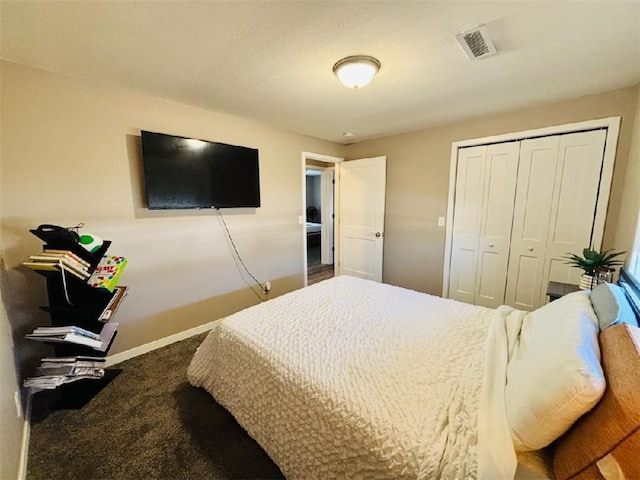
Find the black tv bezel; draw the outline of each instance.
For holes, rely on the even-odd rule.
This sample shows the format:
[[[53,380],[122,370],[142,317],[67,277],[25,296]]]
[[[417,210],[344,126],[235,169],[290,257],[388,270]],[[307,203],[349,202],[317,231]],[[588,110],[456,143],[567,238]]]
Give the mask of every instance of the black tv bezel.
[[[259,161],[259,150],[255,148],[195,138],[169,134],[147,130],[141,130],[141,144],[143,168],[142,172],[144,179],[146,208],[149,210],[193,210],[231,208],[251,208],[253,209],[261,207],[261,189]],[[222,202],[218,205],[212,204],[194,204],[185,206],[181,206],[173,204],[149,205],[149,184],[148,165],[149,155],[145,155],[144,138],[144,134],[149,134],[156,135],[183,140],[191,140],[203,142],[209,144],[236,148],[255,152],[255,157],[256,165],[255,169],[257,182],[255,194],[256,202]]]

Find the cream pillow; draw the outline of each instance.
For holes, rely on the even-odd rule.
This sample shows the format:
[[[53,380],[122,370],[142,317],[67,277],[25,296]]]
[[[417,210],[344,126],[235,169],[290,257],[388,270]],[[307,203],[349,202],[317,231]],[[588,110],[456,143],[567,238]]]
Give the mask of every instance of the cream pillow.
[[[507,418],[516,450],[521,451],[535,450],[545,447],[565,432],[581,416],[592,408],[605,392],[605,382],[600,360],[598,341],[599,325],[591,304],[588,292],[582,291],[569,294],[528,314],[524,318],[519,340],[507,368],[507,382],[505,396]]]

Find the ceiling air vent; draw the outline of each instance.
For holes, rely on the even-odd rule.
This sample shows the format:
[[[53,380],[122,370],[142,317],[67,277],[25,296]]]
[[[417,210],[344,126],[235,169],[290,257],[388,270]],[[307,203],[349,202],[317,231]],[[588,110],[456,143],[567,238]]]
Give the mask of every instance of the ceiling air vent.
[[[490,56],[498,52],[485,25],[482,25],[472,30],[456,35],[456,38],[467,56],[471,60],[483,58]]]

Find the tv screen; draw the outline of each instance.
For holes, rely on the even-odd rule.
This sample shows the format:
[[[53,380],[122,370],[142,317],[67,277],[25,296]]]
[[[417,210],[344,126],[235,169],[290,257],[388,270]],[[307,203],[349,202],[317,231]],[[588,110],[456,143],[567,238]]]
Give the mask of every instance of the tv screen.
[[[142,131],[142,146],[147,203],[148,209],[174,209],[252,207],[260,207],[259,161],[257,149],[181,137],[146,131]]]

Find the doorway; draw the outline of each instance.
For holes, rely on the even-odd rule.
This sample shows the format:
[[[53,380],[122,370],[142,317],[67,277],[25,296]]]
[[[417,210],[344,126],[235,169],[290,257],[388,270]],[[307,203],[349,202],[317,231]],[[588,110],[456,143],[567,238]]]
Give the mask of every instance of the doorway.
[[[310,285],[335,276],[335,265],[334,258],[336,250],[335,240],[336,224],[335,206],[336,206],[335,180],[336,174],[335,164],[343,160],[340,158],[317,154],[303,152],[302,159],[303,183],[303,214],[300,219],[304,226],[305,253],[304,258],[305,285]]]

